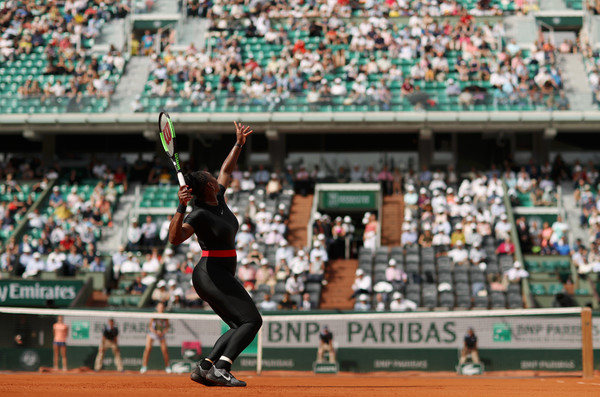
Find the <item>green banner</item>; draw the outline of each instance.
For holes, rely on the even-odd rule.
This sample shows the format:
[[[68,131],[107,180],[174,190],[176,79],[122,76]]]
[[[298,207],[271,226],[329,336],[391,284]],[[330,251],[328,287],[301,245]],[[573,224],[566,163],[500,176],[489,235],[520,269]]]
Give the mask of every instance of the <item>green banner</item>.
[[[47,306],[50,304],[54,306],[65,307],[71,303],[83,286],[84,280],[0,280],[0,305],[5,306]]]
[[[377,192],[373,191],[321,191],[319,199],[319,208],[328,210],[343,209],[359,209],[364,210],[377,208]]]

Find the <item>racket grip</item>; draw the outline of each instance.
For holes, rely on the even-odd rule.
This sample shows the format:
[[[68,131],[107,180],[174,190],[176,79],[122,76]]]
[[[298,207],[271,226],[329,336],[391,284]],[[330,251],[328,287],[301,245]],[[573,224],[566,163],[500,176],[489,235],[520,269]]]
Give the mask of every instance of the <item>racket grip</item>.
[[[180,186],[185,186],[186,184],[184,177],[182,172],[177,172],[177,176],[179,183]]]

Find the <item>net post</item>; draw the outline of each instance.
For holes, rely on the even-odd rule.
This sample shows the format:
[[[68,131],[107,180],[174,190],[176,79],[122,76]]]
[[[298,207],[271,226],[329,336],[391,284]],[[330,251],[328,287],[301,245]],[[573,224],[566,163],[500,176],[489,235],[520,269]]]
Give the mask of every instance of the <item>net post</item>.
[[[581,309],[582,343],[582,378],[593,378],[594,374],[593,342],[592,335],[592,310],[588,306]]]
[[[257,351],[257,375],[261,375],[262,371],[262,367],[263,347],[262,341],[263,331],[263,327],[261,327],[258,332]]]

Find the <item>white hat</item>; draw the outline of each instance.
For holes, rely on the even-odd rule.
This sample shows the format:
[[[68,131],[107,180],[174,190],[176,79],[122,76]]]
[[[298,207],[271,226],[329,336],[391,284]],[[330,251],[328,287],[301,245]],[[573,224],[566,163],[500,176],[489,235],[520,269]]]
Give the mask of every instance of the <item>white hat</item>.
[[[350,216],[345,216],[343,220],[345,224],[346,223],[351,223],[351,221],[352,221]]]
[[[249,228],[248,224],[242,224],[241,229],[243,231],[248,231],[249,229]]]
[[[31,248],[29,246],[25,245],[23,248],[23,252],[25,253],[29,253],[31,252]]]
[[[325,240],[325,235],[321,233],[322,234],[318,234],[317,239],[320,240]]]
[[[359,296],[359,301],[367,301],[368,299],[368,295],[366,294],[362,294],[360,295]]]
[[[397,291],[393,293],[392,298],[393,300],[402,299],[403,296],[401,292]]]
[[[251,249],[255,250],[259,248],[259,245],[257,243],[253,243],[251,246]]]
[[[438,285],[438,292],[451,291],[452,289],[451,285],[447,282],[443,282]]]
[[[259,208],[264,209],[262,208],[266,208],[266,204],[264,202],[260,202],[262,203],[259,203]]]
[[[480,242],[478,240],[474,240],[476,241],[473,241],[472,246],[474,247],[478,247],[480,246]]]
[[[507,215],[503,213],[503,214],[500,215],[500,219],[505,220],[507,219]]]
[[[58,186],[54,186],[53,189],[53,191],[59,191],[59,187]]]
[[[35,252],[33,255],[34,258],[40,258],[41,256],[42,255],[38,252]]]
[[[421,194],[425,194],[427,193],[427,189],[425,188],[420,188],[419,193]]]
[[[281,204],[280,203],[278,207],[280,210],[284,210],[286,209],[286,205],[282,203]]]
[[[171,248],[167,248],[165,251],[165,255],[171,255],[173,254],[173,250]]]
[[[288,243],[287,240],[283,239],[279,242],[279,245],[283,247],[283,246],[287,246]]]
[[[393,258],[389,260],[388,265],[391,266],[395,266],[397,263],[395,259]]]
[[[362,269],[357,269],[355,274],[357,275],[355,276],[360,276],[364,275],[364,270]]]
[[[412,185],[408,185],[407,188],[408,191],[414,191],[414,186]]]
[[[410,225],[408,223],[404,223],[402,227],[402,230],[408,230],[410,229]]]
[[[157,287],[160,288],[165,287],[166,285],[166,284],[165,280],[160,280],[159,282],[158,280]]]
[[[260,262],[261,265],[269,265],[269,260],[266,258],[262,258]]]
[[[300,250],[297,252],[297,256],[301,256],[305,255],[305,252],[302,250]]]
[[[516,268],[521,268],[522,265],[521,264],[519,261],[515,261],[513,265]]]
[[[279,215],[275,215],[274,217],[274,221],[280,222],[282,221],[282,217]]]
[[[423,223],[423,229],[424,231],[431,230],[431,225],[429,223],[425,223],[424,225]]]
[[[478,266],[481,271],[485,271],[487,268],[487,264],[485,262],[481,262]]]
[[[455,226],[455,227],[457,230],[461,230],[463,228],[461,223],[457,223]]]
[[[250,173],[249,171],[245,171],[244,173],[243,171],[243,177],[250,177]]]
[[[170,279],[168,282],[168,286],[173,286],[177,284],[177,283],[174,279]]]
[[[237,206],[233,206],[232,208],[232,212],[234,213],[238,213],[239,212],[239,208]]]
[[[461,246],[463,245],[463,241],[461,240],[457,240],[456,243],[457,246]]]

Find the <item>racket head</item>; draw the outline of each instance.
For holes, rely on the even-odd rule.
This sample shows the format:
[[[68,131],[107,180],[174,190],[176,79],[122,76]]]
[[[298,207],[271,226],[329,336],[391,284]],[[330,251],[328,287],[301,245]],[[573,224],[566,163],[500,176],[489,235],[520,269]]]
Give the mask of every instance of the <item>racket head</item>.
[[[172,161],[176,169],[176,171],[180,171],[180,167],[176,145],[176,137],[174,128],[170,117],[168,113],[163,111],[159,115],[158,123],[160,140],[165,151]]]

